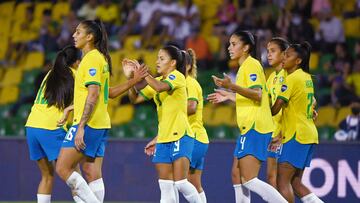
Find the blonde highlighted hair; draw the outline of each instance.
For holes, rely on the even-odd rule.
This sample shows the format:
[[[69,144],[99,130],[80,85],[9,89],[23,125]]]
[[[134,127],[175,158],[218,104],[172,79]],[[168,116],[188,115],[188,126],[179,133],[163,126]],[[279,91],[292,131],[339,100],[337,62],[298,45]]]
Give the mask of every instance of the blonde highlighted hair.
[[[196,55],[194,50],[190,48],[191,49],[187,49],[187,51],[186,51],[190,57],[189,64],[190,66],[191,64],[191,67],[189,71],[188,70],[188,75],[194,78],[197,78],[197,70],[196,59]]]

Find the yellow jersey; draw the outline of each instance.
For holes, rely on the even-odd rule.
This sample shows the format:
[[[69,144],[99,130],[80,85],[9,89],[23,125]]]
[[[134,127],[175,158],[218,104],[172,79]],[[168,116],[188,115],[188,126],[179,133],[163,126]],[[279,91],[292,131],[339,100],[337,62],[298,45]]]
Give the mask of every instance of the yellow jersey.
[[[170,142],[178,140],[185,135],[192,137],[194,137],[187,117],[187,102],[186,81],[185,76],[178,71],[174,69],[166,78],[160,77],[155,78],[158,80],[166,83],[170,85],[171,90],[158,93],[154,90],[148,85],[144,89],[140,91],[140,95],[142,95],[146,100],[153,99],[156,104],[157,108],[158,118],[158,134],[157,143],[163,143]]]
[[[59,128],[57,125],[57,121],[61,119],[63,115],[63,111],[59,109],[55,106],[54,105],[49,107],[47,101],[44,96],[46,87],[46,81],[51,70],[46,74],[46,75],[42,82],[40,87],[37,93],[34,103],[32,107],[26,123],[25,126],[28,127],[38,128],[50,130],[55,130]],[[73,72],[74,74],[74,70],[72,68]]]
[[[286,74],[287,72],[283,69],[282,68],[279,72],[273,71],[275,72],[272,72],[267,81],[267,86],[271,100],[271,106],[273,106],[275,104],[276,100],[277,97],[280,92],[281,87],[285,80]],[[281,129],[280,128],[282,111],[281,109],[274,117],[273,115],[274,127],[274,132],[272,136],[274,137],[278,135],[279,134]]]
[[[285,143],[292,139],[294,135],[297,142],[304,144],[318,143],[318,133],[315,125],[313,119],[313,112],[314,92],[313,83],[310,75],[299,68],[291,74],[287,75],[285,83],[281,86],[281,91],[278,97],[288,103],[283,109],[282,116],[282,129],[283,143]]]
[[[200,142],[205,144],[209,143],[208,135],[207,134],[206,130],[203,125],[203,100],[202,89],[200,85],[195,78],[194,78],[190,76],[186,77],[186,83],[188,96],[188,100],[192,100],[197,102],[197,106],[196,111],[193,115],[189,115],[188,117],[191,128],[194,134],[196,140]]]
[[[248,56],[242,64],[239,69],[236,78],[236,85],[245,88],[262,88],[262,97],[261,102],[257,102],[251,99],[245,97],[239,94],[236,94],[236,105],[237,121],[240,132],[241,135],[245,134],[251,129],[253,129],[260,133],[264,134],[273,132],[273,122],[270,107],[268,93],[265,76],[263,69],[259,61],[250,56]]]
[[[74,114],[73,125],[77,125],[80,121],[82,117],[86,101],[88,95],[88,91],[87,86],[94,84],[100,86],[100,91],[99,95],[98,100],[93,110],[92,114],[86,124],[92,128],[99,129],[106,129],[111,127],[109,114],[107,110],[109,91],[109,66],[104,57],[97,49],[93,49],[86,54],[82,59],[80,63],[75,77],[74,98]]]

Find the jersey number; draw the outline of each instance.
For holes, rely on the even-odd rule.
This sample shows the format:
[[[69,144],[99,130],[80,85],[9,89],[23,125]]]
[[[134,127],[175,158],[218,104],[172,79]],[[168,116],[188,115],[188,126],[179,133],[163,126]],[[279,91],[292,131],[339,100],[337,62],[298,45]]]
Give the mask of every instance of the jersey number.
[[[72,134],[76,132],[76,128],[75,127],[71,127],[68,132],[65,138],[66,140],[71,141],[73,139],[74,135],[75,134]]]
[[[174,147],[174,152],[179,152],[180,148],[180,140],[179,140],[175,142],[174,141],[175,149]]]
[[[246,139],[246,137],[240,137],[241,150],[244,150],[244,146]]]

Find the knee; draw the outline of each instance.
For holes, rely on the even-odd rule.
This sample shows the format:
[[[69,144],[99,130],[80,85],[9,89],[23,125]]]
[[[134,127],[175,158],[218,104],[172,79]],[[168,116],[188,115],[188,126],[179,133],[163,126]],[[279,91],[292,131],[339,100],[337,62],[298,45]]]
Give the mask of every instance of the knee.
[[[82,167],[82,171],[85,178],[88,182],[90,182],[98,179],[101,178],[101,174],[100,170],[97,169],[97,168],[85,165]]]
[[[88,180],[92,179],[92,176],[91,169],[92,168],[88,167],[83,166],[82,169],[83,176],[86,180],[90,181]]]
[[[57,164],[56,167],[56,172],[60,178],[66,181],[66,180],[70,175],[70,170],[65,166],[61,164]]]
[[[44,183],[48,184],[52,184],[54,181],[54,174],[47,173],[45,174],[43,173],[41,177],[41,181]]]
[[[49,181],[53,181],[54,177],[54,171],[44,171],[46,172],[42,171],[41,178],[42,176],[42,180]]]

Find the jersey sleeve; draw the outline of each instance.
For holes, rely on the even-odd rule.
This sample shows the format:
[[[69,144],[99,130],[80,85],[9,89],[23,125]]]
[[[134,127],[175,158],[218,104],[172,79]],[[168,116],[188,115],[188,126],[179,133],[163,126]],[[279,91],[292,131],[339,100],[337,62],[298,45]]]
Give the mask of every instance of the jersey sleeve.
[[[258,67],[247,67],[246,71],[245,72],[246,88],[263,88],[263,84],[261,82],[260,75],[262,74],[260,68]]]
[[[97,85],[101,86],[101,73],[102,75],[101,63],[95,61],[97,60],[92,58],[88,58],[84,61],[83,62],[83,68],[84,82],[84,86],[93,85]]]
[[[265,87],[266,89],[270,100],[270,104],[273,105],[272,102],[273,104],[272,100],[273,100],[272,96],[273,98],[271,86],[271,81],[273,80],[271,76],[272,75],[270,75],[265,85],[266,85]]]
[[[170,87],[170,91],[174,90],[175,89],[179,88],[186,85],[186,82],[184,76],[177,72],[174,71],[168,75],[163,81],[163,82],[167,83]]]
[[[145,100],[151,100],[154,96],[156,93],[156,91],[148,85],[146,87],[142,89],[139,93],[142,97],[144,97]]]
[[[198,89],[194,82],[187,82],[187,86],[188,100],[196,101],[197,103],[199,102],[199,98]]]
[[[290,98],[293,93],[295,88],[295,84],[293,79],[292,78],[288,78],[287,77],[286,82],[283,83],[280,90],[279,94],[277,98],[284,100],[286,102],[288,102]]]

